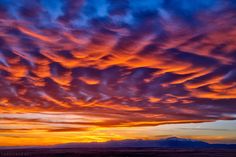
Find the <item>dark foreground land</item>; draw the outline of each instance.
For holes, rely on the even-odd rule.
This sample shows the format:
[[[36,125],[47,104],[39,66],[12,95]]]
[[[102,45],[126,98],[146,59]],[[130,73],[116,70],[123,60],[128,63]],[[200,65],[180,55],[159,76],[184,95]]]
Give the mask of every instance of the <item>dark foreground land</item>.
[[[236,150],[234,149],[169,149],[147,148],[82,148],[74,149],[76,148],[47,149],[43,148],[45,149],[28,149],[4,150],[0,150],[0,157],[236,157]]]

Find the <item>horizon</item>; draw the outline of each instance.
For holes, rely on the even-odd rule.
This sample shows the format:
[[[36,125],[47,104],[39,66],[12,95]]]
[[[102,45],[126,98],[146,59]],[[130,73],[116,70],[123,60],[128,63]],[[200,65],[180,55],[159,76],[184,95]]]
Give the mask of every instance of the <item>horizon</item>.
[[[45,146],[69,143],[102,142],[115,140],[120,141],[129,139],[154,140],[170,137],[176,137],[204,141],[210,143],[236,144],[236,21],[236,1],[230,0],[200,0],[196,1],[182,0],[147,0],[143,1],[129,0],[114,1],[110,0],[17,0],[0,0],[0,147],[21,146]]]
[[[79,142],[63,143],[48,145],[30,145],[12,146],[0,146],[0,149],[14,149],[18,148],[20,149],[37,148],[64,148],[62,147],[69,148],[76,148],[74,147],[82,148],[86,148],[87,144],[99,144],[104,144],[112,142],[119,142],[130,141],[128,142],[135,141],[158,141],[165,140],[163,141],[170,140],[188,140],[192,141],[191,140],[198,142],[203,142],[211,145],[218,144],[232,145],[236,145],[236,143],[210,143],[206,141],[190,139],[191,138],[186,138],[170,136],[168,137],[164,137],[156,139],[133,139],[115,140],[111,140],[100,142]],[[90,146],[88,145],[88,149],[89,148],[98,147],[100,146]],[[118,147],[122,148],[122,145]],[[109,147],[109,144],[108,146],[105,147]]]

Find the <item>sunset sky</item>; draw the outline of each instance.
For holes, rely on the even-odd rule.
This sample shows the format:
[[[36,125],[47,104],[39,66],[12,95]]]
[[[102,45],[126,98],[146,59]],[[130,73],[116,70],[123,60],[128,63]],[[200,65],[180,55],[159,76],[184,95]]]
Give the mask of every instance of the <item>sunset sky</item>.
[[[0,146],[47,145],[76,142],[99,142],[112,140],[135,139],[158,139],[173,136],[202,140],[214,143],[236,143],[236,0],[230,0],[0,0]]]

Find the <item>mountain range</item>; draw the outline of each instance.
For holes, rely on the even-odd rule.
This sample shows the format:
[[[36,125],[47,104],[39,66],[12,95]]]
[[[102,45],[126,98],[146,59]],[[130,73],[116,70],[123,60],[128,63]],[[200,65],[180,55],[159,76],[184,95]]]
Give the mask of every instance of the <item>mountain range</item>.
[[[158,140],[125,140],[115,141],[101,142],[81,143],[71,143],[61,144],[50,146],[35,146],[27,147],[29,146],[19,147],[0,147],[0,149],[16,149],[21,148],[19,149],[46,148],[129,148],[127,147],[134,148],[146,148],[150,147],[163,148],[181,148],[185,149],[190,148],[199,148],[204,149],[213,148],[217,148],[228,149],[226,148],[232,149],[236,149],[236,144],[212,144],[205,142],[197,140],[188,139],[175,137],[171,137],[167,138]]]
[[[112,148],[131,147],[146,147],[144,148],[150,147],[169,148],[236,148],[236,144],[209,144],[209,143],[197,140],[188,139],[175,137],[169,137],[169,138],[157,140],[129,140],[113,141],[103,142],[83,143],[70,143],[57,145],[54,147],[59,148],[74,148],[79,147],[77,148],[94,147],[103,147],[107,148],[112,147]]]

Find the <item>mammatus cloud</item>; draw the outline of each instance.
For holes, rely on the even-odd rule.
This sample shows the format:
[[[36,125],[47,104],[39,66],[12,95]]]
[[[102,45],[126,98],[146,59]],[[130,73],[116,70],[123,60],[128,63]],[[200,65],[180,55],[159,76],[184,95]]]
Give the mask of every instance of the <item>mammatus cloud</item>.
[[[220,120],[234,120],[236,112],[236,27],[235,13],[236,6],[235,2],[222,0],[210,1],[201,0],[195,1],[180,0],[164,1],[141,1],[127,0],[121,1],[99,0],[71,0],[65,1],[61,0],[49,1],[44,0],[24,1],[0,0],[0,121],[1,125],[0,132],[22,130],[42,130],[52,132],[83,131],[104,127],[154,126],[163,124],[204,122]],[[23,127],[17,124],[18,122],[31,125]]]

